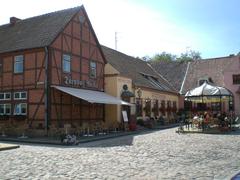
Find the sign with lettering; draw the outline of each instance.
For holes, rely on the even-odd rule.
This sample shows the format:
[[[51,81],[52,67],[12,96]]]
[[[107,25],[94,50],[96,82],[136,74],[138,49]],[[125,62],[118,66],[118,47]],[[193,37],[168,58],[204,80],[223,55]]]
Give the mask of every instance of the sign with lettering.
[[[86,87],[97,88],[96,82],[92,80],[79,80],[71,79],[70,77],[66,76],[64,78],[64,83],[67,85],[77,86],[82,87]]]

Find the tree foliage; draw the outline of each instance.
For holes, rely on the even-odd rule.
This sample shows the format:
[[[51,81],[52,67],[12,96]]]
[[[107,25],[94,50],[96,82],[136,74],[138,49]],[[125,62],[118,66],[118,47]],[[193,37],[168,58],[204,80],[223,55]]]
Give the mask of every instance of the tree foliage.
[[[176,60],[176,56],[170,53],[163,52],[159,54],[157,54],[150,59],[153,61],[172,61]]]
[[[177,61],[191,61],[200,60],[201,58],[200,52],[192,50],[188,51],[184,53],[181,53],[180,57],[177,58]]]
[[[167,61],[165,62],[174,61],[192,61],[199,60],[201,59],[201,55],[200,52],[192,50],[188,50],[190,51],[186,51],[185,53],[181,53],[181,54],[178,58],[176,55],[169,53],[164,52],[160,53],[157,54],[150,58],[148,57],[149,60],[154,61]]]

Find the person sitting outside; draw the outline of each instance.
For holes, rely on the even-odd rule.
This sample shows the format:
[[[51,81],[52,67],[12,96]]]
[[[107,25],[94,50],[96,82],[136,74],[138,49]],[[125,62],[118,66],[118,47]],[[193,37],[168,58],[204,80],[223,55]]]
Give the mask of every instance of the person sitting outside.
[[[205,112],[203,118],[204,116],[203,123],[204,129],[209,128],[210,118],[210,116],[208,112]]]

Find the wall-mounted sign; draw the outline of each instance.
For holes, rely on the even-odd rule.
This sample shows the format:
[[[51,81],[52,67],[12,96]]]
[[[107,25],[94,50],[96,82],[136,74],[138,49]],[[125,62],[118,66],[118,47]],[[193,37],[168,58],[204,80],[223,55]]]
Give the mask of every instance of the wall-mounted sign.
[[[64,79],[64,83],[67,85],[77,86],[82,87],[86,87],[97,88],[96,82],[92,80],[79,80],[71,79],[71,77],[65,76]]]

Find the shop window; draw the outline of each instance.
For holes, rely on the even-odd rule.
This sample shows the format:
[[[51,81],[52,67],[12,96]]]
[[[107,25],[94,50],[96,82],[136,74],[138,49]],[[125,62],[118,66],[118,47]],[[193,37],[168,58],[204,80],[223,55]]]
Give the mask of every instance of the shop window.
[[[0,115],[10,115],[11,113],[11,104],[0,104]]]
[[[157,117],[159,114],[159,109],[158,100],[155,100],[153,106],[152,112],[153,112],[155,117]]]
[[[136,115],[138,116],[142,116],[142,100],[140,99],[136,99]]]
[[[70,55],[64,54],[63,55],[63,62],[62,63],[63,67],[63,71],[69,73],[71,70],[71,59]]]
[[[96,62],[90,62],[90,77],[92,78],[96,78]]]
[[[167,110],[171,110],[171,101],[167,101]]]
[[[14,95],[14,100],[18,100],[27,99],[27,92],[15,92]]]
[[[162,100],[161,102],[161,106],[160,110],[163,116],[164,115],[165,116],[166,115],[165,110],[165,100]]]
[[[236,74],[238,75],[232,75],[233,83],[234,84],[240,84],[240,74]]]
[[[176,101],[173,101],[173,112],[176,112],[177,110],[177,105]]]
[[[150,99],[146,99],[145,102],[145,108],[144,106],[145,115],[149,117],[151,116],[151,100]]]
[[[20,56],[15,56],[14,61],[14,73],[23,73],[23,64],[24,60],[23,55],[18,55]]]
[[[0,93],[0,100],[10,100],[11,98],[11,93]]]
[[[15,104],[14,113],[14,115],[26,115],[27,111],[27,104],[25,103],[17,103],[19,104]]]

